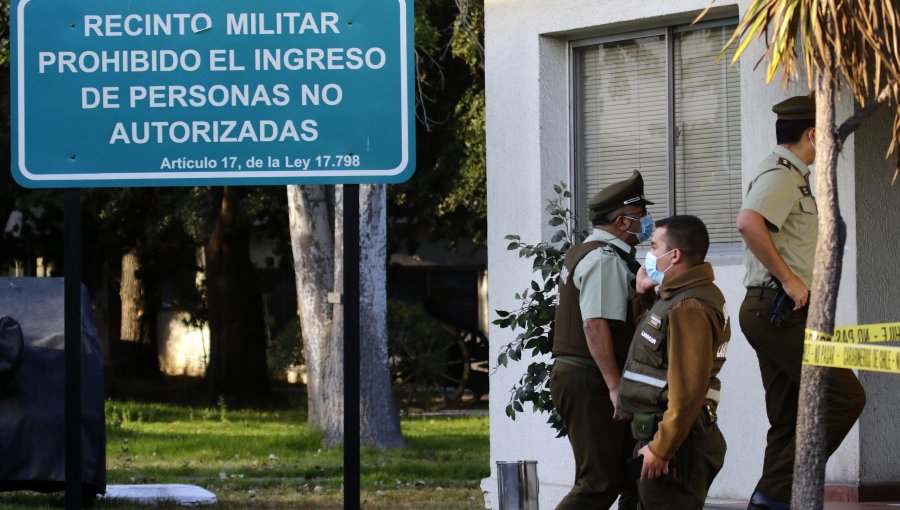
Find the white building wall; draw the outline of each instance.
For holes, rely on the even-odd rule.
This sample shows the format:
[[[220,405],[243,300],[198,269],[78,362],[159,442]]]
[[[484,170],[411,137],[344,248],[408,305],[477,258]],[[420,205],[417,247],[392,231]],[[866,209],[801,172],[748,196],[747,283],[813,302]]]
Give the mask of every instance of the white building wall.
[[[883,158],[891,139],[887,129],[876,129],[878,125],[891,125],[893,111],[883,107],[853,135],[857,148],[855,157],[858,179],[856,201],[861,212],[858,224],[859,266],[857,293],[859,304],[859,322],[865,324],[900,321],[900,299],[896,296],[900,286],[900,259],[897,255],[896,243],[900,236],[900,185],[891,183],[895,162],[893,158]],[[900,478],[900,468],[897,461],[900,456],[900,394],[897,390],[898,375],[878,372],[862,372],[860,378],[867,390],[868,403],[861,419],[860,432],[860,478],[871,483],[896,483]]]
[[[514,295],[527,287],[531,264],[506,249],[505,235],[515,233],[527,241],[547,239],[552,235],[542,208],[553,194],[553,184],[564,181],[571,185],[570,96],[568,41],[587,37],[689,22],[710,3],[706,0],[653,0],[633,1],[611,0],[486,0],[486,57],[489,265],[490,310],[518,308]],[[724,468],[713,485],[710,498],[748,499],[760,474],[768,424],[756,357],[736,323],[744,292],[741,256],[734,250],[727,253],[712,253],[710,257],[734,321],[727,362],[721,374],[724,389],[718,418],[729,447]],[[571,486],[575,467],[567,439],[556,439],[544,416],[526,412],[513,421],[504,415],[510,389],[532,359],[495,370],[491,377],[491,477],[483,481],[487,508],[496,508],[496,460],[538,460],[541,508],[553,508]],[[774,120],[771,105],[789,96],[808,92],[804,83],[783,90],[778,83],[765,84],[764,69],[752,69],[762,52],[761,44],[755,43],[741,61],[742,151],[744,189],[761,158],[770,152],[774,144]],[[849,229],[836,324],[856,324],[856,251],[853,138],[849,140],[840,163],[841,207]],[[829,483],[859,483],[859,436],[856,427],[828,464]],[[492,369],[500,348],[515,338],[513,332],[493,326],[490,333]],[[723,3],[718,12],[735,16],[738,6],[743,13],[750,1]],[[852,101],[844,100],[839,106],[839,119],[852,113]]]

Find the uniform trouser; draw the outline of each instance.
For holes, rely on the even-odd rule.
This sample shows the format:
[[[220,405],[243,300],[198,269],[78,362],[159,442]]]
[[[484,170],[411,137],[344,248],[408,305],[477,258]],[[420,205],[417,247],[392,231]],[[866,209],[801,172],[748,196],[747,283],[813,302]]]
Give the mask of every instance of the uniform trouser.
[[[635,484],[626,480],[625,471],[625,460],[631,456],[634,444],[628,424],[613,420],[614,409],[609,397],[609,391],[599,370],[579,367],[557,362],[551,374],[550,389],[554,405],[563,419],[575,458],[576,474],[573,488],[557,507],[558,510],[585,510],[608,509],[621,494],[618,509],[623,510],[635,510],[637,503],[637,494]]]
[[[723,465],[726,451],[726,444],[724,438],[716,424],[712,422],[706,412],[702,411],[692,427],[691,431],[669,463],[669,473],[656,479],[637,482],[640,500],[640,509],[645,510],[702,510],[710,486]],[[635,455],[647,442],[639,441],[635,449]]]
[[[806,309],[793,313],[781,326],[774,326],[769,323],[771,298],[747,296],[740,309],[740,327],[757,354],[764,389],[769,428],[762,475],[755,490],[778,500],[790,501],[795,449],[795,438],[805,325],[807,316]],[[829,456],[837,449],[860,415],[865,404],[865,392],[852,370],[830,368],[828,372],[827,417],[826,443]]]

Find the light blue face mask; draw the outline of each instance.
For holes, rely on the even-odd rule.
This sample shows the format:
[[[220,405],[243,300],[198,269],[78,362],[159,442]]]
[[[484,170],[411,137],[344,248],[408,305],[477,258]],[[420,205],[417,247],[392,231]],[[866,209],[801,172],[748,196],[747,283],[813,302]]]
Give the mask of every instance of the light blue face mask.
[[[642,243],[650,239],[654,230],[654,222],[651,214],[648,213],[641,218],[637,218],[629,216],[623,216],[633,220],[638,220],[641,225],[641,232],[633,232],[626,230],[626,232],[633,234],[637,239],[638,243]]]
[[[645,260],[645,268],[648,275],[652,280],[658,284],[662,284],[664,278],[665,272],[669,270],[672,266],[672,263],[665,270],[661,271],[657,268],[657,259],[673,252],[676,249],[673,249],[657,257],[648,251]]]

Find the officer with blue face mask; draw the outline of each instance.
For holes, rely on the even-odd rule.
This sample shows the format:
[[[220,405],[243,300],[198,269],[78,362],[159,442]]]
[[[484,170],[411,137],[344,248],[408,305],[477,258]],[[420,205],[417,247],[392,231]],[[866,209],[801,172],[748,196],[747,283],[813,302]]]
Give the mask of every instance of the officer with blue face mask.
[[[626,510],[636,509],[637,497],[634,483],[627,480],[625,474],[625,460],[630,457],[634,442],[628,429],[627,416],[616,411],[621,373],[641,307],[640,299],[634,290],[635,275],[640,265],[635,259],[635,246],[650,238],[654,222],[645,209],[650,202],[644,196],[643,178],[635,171],[630,177],[607,187],[589,200],[590,217],[594,228],[588,239],[567,251],[559,282],[559,301],[555,320],[553,352],[556,358],[550,381],[550,390],[554,404],[564,421],[575,458],[576,469],[574,486],[557,509],[608,509],[620,495],[618,509]]]
[[[717,376],[725,360],[725,354],[730,335],[730,326],[723,295],[715,285],[712,266],[704,261],[709,245],[708,231],[702,221],[694,216],[673,216],[657,222],[648,254],[636,280],[636,291],[651,294],[654,287],[659,286],[659,297],[638,324],[623,372],[619,395],[619,409],[633,416],[631,430],[636,441],[635,454],[642,457],[634,462],[639,468],[638,489],[642,510],[702,510],[710,484],[724,463],[726,444],[716,424],[716,413],[721,385]]]

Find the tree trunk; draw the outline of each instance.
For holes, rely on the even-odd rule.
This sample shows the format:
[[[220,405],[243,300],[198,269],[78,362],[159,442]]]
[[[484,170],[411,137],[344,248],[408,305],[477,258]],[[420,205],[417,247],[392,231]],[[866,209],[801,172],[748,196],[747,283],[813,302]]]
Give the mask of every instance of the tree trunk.
[[[343,365],[343,307],[339,300],[328,301],[329,292],[343,297],[343,187],[336,186],[333,202],[327,186],[287,186],[291,236],[297,286],[298,310],[303,338],[307,375],[309,424],[324,431],[326,447],[343,442],[343,408],[344,402]],[[360,322],[366,325],[361,336],[361,443],[383,448],[404,446],[391,387],[388,369],[386,319],[386,195],[384,186],[361,186],[360,223],[361,245]]]
[[[219,207],[212,231],[206,245],[206,283],[210,336],[210,362],[207,373],[207,380],[213,396],[235,397],[239,400],[268,397],[270,390],[265,352],[266,348],[265,327],[260,295],[256,285],[255,270],[249,255],[249,224],[241,218],[240,202],[244,192],[236,187],[213,188]]]
[[[335,396],[335,401],[340,403],[335,410],[339,414],[340,425],[338,433],[333,436],[331,442],[326,443],[330,446],[343,442],[344,434],[344,403],[345,399],[344,382],[344,297],[344,241],[343,202],[344,190],[343,185],[334,185],[333,216],[333,263],[334,285],[332,290],[335,296],[340,296],[339,299],[328,300],[332,303],[332,328],[330,340],[332,348],[340,354],[333,359],[339,366],[334,367],[339,371],[336,376],[340,379],[330,386],[330,390],[339,394]]]
[[[361,397],[360,424],[361,443],[382,448],[405,446],[400,428],[399,419],[391,386],[387,345],[386,246],[386,190],[384,185],[362,185],[360,191],[360,323],[366,326],[360,330]]]
[[[837,183],[837,162],[839,147],[836,141],[834,87],[830,80],[820,74],[817,78],[816,89],[817,114],[816,127],[817,138],[816,173],[816,193],[819,210],[818,237],[807,330],[833,335],[838,293],[846,235],[846,228],[839,209]],[[802,368],[797,427],[795,464],[791,508],[821,510],[823,506],[826,460],[826,398],[827,387],[826,368],[804,364]]]
[[[141,268],[140,256],[135,248],[121,256],[119,292],[121,316],[119,330],[119,341],[114,343],[114,357],[117,374],[127,377],[150,379],[158,378],[160,374],[155,322],[156,318],[156,308],[152,300],[147,297],[154,295],[152,289],[148,289],[146,283],[138,276]]]
[[[127,342],[145,343],[146,337],[142,322],[144,314],[144,296],[142,286],[137,274],[140,269],[139,259],[136,250],[130,250],[121,257],[121,274],[119,292],[121,303],[120,341]]]
[[[340,443],[343,439],[343,356],[342,329],[335,327],[333,306],[328,299],[328,293],[334,291],[336,267],[334,262],[336,246],[333,229],[335,225],[334,202],[330,186],[287,186],[289,217],[297,293],[298,309],[303,341],[303,349],[307,372],[308,420],[310,425],[323,431],[328,446]]]

